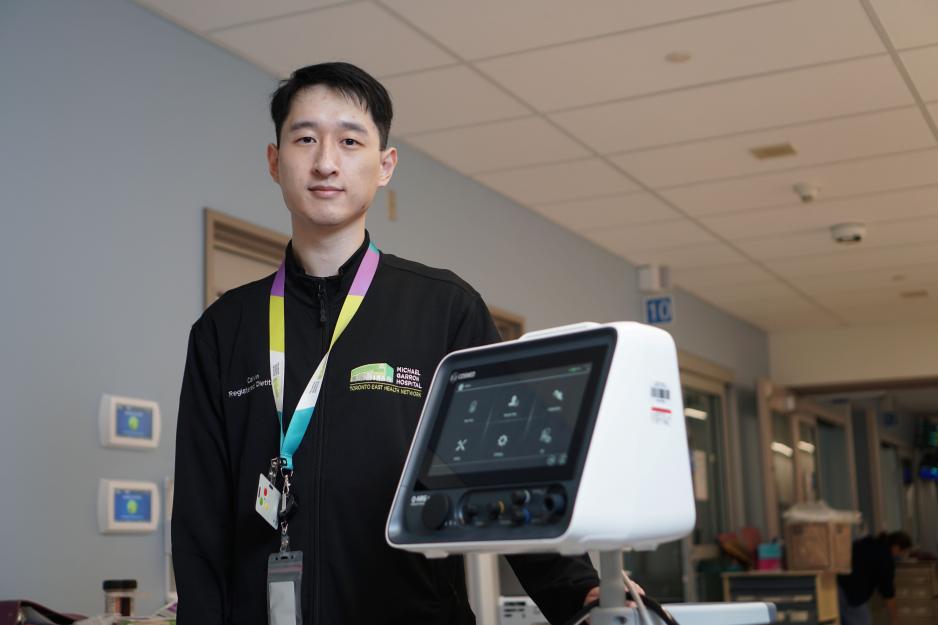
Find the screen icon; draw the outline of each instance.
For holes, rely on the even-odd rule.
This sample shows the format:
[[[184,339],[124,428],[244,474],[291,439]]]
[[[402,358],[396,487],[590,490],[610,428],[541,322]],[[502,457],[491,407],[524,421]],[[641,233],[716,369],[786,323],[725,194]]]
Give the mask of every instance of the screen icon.
[[[542,428],[539,439],[541,443],[548,444],[552,442],[553,438],[551,432],[551,427]]]

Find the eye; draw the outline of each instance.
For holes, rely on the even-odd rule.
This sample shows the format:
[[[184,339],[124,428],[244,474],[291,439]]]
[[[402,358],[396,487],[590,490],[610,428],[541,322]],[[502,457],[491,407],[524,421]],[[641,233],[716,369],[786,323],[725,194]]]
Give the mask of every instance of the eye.
[[[351,147],[358,145],[360,145],[360,143],[356,140],[352,138],[346,138],[342,140],[343,145]]]
[[[305,137],[300,137],[297,141],[297,143],[304,144],[311,144],[315,142],[314,138],[309,136],[303,136]]]

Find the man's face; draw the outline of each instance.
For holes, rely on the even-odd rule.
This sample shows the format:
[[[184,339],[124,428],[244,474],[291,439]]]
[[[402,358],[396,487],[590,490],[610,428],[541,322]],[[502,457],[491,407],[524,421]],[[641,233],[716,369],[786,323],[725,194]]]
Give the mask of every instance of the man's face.
[[[323,229],[337,229],[362,220],[378,188],[389,184],[398,157],[394,148],[381,150],[378,130],[371,116],[355,101],[323,85],[318,85],[299,92],[293,99],[289,114],[282,127],[279,146],[269,145],[267,151],[270,175],[280,185],[285,203],[295,222]]]

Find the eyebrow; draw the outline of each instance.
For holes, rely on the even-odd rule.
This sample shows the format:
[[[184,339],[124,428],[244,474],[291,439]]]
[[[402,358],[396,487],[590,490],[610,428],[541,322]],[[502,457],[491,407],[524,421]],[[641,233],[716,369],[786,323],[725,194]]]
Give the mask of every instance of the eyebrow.
[[[290,125],[290,132],[302,129],[307,129],[314,130],[320,126],[317,122],[309,120],[299,120]],[[367,128],[357,123],[349,121],[340,121],[338,125],[342,128],[348,130],[366,135],[368,134]]]

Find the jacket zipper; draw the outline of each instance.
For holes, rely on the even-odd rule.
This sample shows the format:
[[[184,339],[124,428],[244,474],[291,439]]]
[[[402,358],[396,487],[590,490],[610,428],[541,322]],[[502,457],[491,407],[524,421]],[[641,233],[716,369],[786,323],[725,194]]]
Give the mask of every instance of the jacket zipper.
[[[315,491],[312,530],[314,535],[308,543],[315,546],[313,554],[315,578],[313,582],[313,616],[312,623],[317,624],[321,622],[321,607],[322,553],[322,529],[321,500],[323,457],[325,430],[324,423],[326,391],[326,378],[324,374],[321,391],[315,413],[315,417],[318,427],[318,436],[316,436],[316,470],[314,482]],[[322,330],[321,334],[322,338],[320,358],[324,357],[330,341],[328,317],[328,299],[324,285],[322,281],[317,281],[317,292],[319,307],[319,318]],[[325,374],[328,375],[328,366]]]

